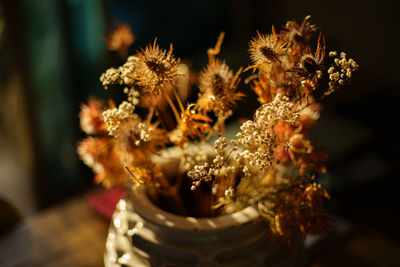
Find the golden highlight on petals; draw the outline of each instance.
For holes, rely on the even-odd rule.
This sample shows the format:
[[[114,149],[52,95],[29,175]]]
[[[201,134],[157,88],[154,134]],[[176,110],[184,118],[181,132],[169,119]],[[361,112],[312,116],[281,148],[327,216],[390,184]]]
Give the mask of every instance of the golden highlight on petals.
[[[242,69],[241,69],[234,75],[233,73],[225,63],[218,60],[215,60],[208,65],[206,69],[202,71],[199,77],[199,90],[200,88],[199,98],[197,103],[200,110],[205,111],[212,111],[222,117],[222,115],[234,106],[235,102],[245,95],[236,91],[239,80],[239,75]]]
[[[272,34],[267,35],[263,35],[257,32],[257,37],[253,38],[250,42],[249,47],[250,57],[255,65],[248,67],[251,68],[257,68],[263,71],[267,72],[271,70],[272,65],[282,62],[282,57],[288,54],[287,48],[289,43],[280,39],[276,33],[274,27],[272,27]]]
[[[142,91],[146,93],[159,94],[168,88],[173,86],[178,76],[177,70],[177,66],[180,60],[173,57],[173,49],[171,44],[169,51],[164,50],[159,48],[158,43],[157,45],[155,39],[152,46],[145,46],[147,47],[136,54],[138,59],[135,70],[135,78]]]

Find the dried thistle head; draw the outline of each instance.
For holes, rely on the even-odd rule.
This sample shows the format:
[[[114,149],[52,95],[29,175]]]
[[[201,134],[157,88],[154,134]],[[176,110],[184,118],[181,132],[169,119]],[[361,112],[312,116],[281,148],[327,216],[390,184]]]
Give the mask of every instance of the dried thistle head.
[[[233,106],[236,100],[240,99],[244,95],[240,93],[236,93],[237,86],[239,81],[238,77],[241,72],[241,69],[234,75],[228,66],[224,63],[214,59],[201,73],[199,79],[199,86],[200,92],[197,104],[200,110],[208,111],[212,110],[216,114],[220,116]]]
[[[267,35],[263,35],[258,32],[257,33],[258,36],[252,39],[249,46],[250,57],[255,64],[249,68],[257,68],[263,71],[268,72],[271,70],[272,66],[282,61],[282,57],[288,54],[287,48],[289,43],[280,39],[276,33],[274,27],[272,27],[272,34]]]
[[[178,75],[176,83],[174,87],[168,87],[163,91],[163,95],[159,94],[157,95],[150,93],[146,93],[141,90],[139,106],[146,108],[155,108],[162,113],[168,106],[168,102],[165,95],[168,95],[170,99],[172,99],[177,96],[180,102],[182,103],[186,102],[190,89],[191,84],[194,83],[193,79],[193,75],[190,71],[188,66],[183,63],[179,63],[177,67]],[[174,91],[174,90],[176,90],[176,96]],[[175,100],[178,101],[178,99]]]
[[[141,90],[146,93],[159,94],[175,83],[178,75],[177,66],[180,60],[173,57],[173,49],[171,44],[168,53],[166,50],[160,49],[155,40],[152,46],[150,45],[136,54],[138,59],[134,73],[135,75],[136,84],[140,86]]]

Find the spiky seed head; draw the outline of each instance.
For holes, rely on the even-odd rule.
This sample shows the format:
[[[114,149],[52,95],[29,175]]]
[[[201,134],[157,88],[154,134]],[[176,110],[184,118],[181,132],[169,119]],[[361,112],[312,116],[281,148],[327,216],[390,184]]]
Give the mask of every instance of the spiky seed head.
[[[258,33],[257,37],[253,38],[250,42],[249,49],[250,57],[253,62],[255,67],[265,71],[268,71],[273,64],[276,63],[281,62],[281,57],[287,54],[287,43],[280,40],[273,29],[273,33],[269,35],[263,35]]]
[[[230,69],[225,63],[215,60],[214,62],[209,64],[206,69],[201,72],[199,79],[199,87],[200,91],[198,103],[200,109],[208,111],[213,110],[217,114],[225,111],[231,107],[235,101],[240,98],[241,94],[235,93],[237,86],[237,78]]]
[[[137,84],[144,93],[159,94],[167,88],[173,86],[178,75],[177,66],[180,60],[173,57],[172,52],[172,44],[168,52],[166,50],[160,49],[155,40],[152,46],[150,45],[143,49],[137,53],[138,60],[135,71],[135,79],[137,80]]]

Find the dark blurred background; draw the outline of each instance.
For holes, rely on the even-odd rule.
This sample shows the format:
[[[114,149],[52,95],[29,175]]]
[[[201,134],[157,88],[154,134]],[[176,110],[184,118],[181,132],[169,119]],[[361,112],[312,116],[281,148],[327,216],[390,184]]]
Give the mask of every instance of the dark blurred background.
[[[303,1],[211,0],[195,1],[173,0],[169,1],[87,0],[2,0],[0,4],[0,199],[23,218],[96,188],[91,171],[80,162],[76,153],[76,144],[85,135],[79,130],[78,107],[92,95],[105,99],[112,97],[112,93],[103,90],[98,78],[108,67],[119,65],[117,53],[106,50],[106,36],[118,22],[129,23],[137,39],[130,48],[130,54],[157,38],[159,44],[166,49],[173,42],[175,55],[187,61],[196,72],[207,63],[206,50],[214,45],[220,32],[226,32],[221,55],[233,69],[249,65],[248,43],[258,30],[262,33],[270,32],[272,23],[278,29],[291,19],[300,23],[306,15],[312,15],[312,22],[325,34],[328,50],[344,51],[361,66],[349,84],[322,101],[323,110],[319,125],[314,129],[313,136],[328,152],[328,173],[322,180],[333,198],[327,204],[331,212],[361,229],[372,229],[384,235],[396,249],[400,247],[398,202],[399,174],[398,162],[399,144],[397,129],[400,91],[398,56],[399,37],[398,6],[396,1]],[[247,86],[242,83],[240,89],[249,95],[235,117],[251,116],[256,99]]]

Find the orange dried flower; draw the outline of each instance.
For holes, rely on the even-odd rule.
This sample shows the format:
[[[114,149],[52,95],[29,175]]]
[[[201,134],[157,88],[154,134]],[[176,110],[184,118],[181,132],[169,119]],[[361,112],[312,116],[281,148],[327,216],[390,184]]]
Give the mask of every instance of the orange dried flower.
[[[81,106],[81,110],[79,114],[80,122],[80,126],[83,131],[87,134],[92,135],[99,134],[103,134],[107,131],[107,126],[105,125],[102,113],[104,109],[102,102],[97,100],[93,98],[90,98],[87,105],[83,104]]]
[[[212,130],[212,128],[210,125],[212,119],[205,115],[196,113],[193,103],[186,108],[185,112],[182,113],[176,130],[170,133],[170,140],[174,143],[178,145],[182,145],[190,139],[203,137],[206,133]]]
[[[271,102],[275,97],[277,93],[277,90],[275,86],[270,83],[265,74],[266,73],[260,72],[257,77],[257,79],[254,79],[252,85],[251,83],[251,88],[258,96],[258,101],[263,104],[265,104]]]
[[[115,143],[114,139],[108,137],[96,138],[92,137],[88,137],[82,141],[78,145],[77,152],[82,160],[87,166],[91,167],[96,175],[95,178],[96,183],[102,183],[106,188],[111,187],[117,185],[123,184],[127,179],[127,174],[120,160],[120,156],[115,149]]]
[[[107,46],[109,50],[118,52],[121,58],[126,58],[128,54],[128,50],[129,48],[135,40],[135,38],[134,34],[133,34],[130,26],[126,24],[120,24],[114,31],[109,34],[107,42]]]
[[[268,216],[270,218],[272,231],[289,240],[300,233],[304,236],[311,233],[314,234],[323,234],[328,228],[330,224],[330,218],[322,209],[324,198],[329,198],[329,196],[325,190],[318,184],[309,182],[311,183],[300,184],[292,186],[288,185],[288,188],[284,189],[278,188],[275,197],[269,200],[273,203]],[[264,204],[269,205],[268,202]]]

